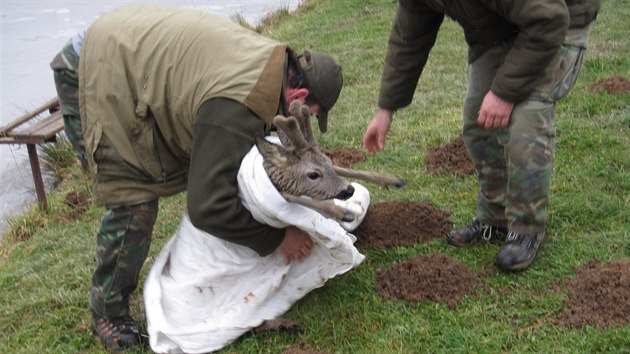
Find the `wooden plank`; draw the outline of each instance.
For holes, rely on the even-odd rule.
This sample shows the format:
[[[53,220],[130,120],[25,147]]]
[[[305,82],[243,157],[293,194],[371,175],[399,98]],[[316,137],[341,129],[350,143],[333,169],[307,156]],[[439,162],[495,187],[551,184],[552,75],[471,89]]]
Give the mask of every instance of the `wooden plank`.
[[[47,210],[47,199],[37,152],[37,145],[47,142],[51,142],[56,140],[56,135],[64,128],[63,119],[59,105],[59,101],[56,96],[55,98],[32,111],[18,118],[12,122],[0,128],[0,144],[26,144],[30,161],[33,178],[40,207]],[[47,117],[40,119],[35,117],[41,116],[47,109],[49,113]]]
[[[13,138],[15,137],[8,137],[0,138],[0,144],[14,145],[25,144],[41,144],[51,142],[56,142],[56,137],[58,136],[54,135],[48,138],[38,137],[25,137],[18,139]]]
[[[22,139],[32,137],[47,139],[55,135],[63,129],[64,125],[62,116],[60,111],[56,111],[50,116],[36,122],[28,127],[25,128],[18,131],[12,131],[6,134],[8,136],[17,139]]]
[[[27,144],[27,148],[29,156],[30,163],[37,196],[40,207],[45,210],[47,209],[47,199],[42,175],[38,157],[37,152],[37,147],[33,144]]]
[[[4,126],[0,127],[0,137],[7,136],[7,133],[17,127],[31,119],[46,110],[50,110],[60,105],[58,97],[55,97],[46,103],[40,106],[26,114],[16,119],[12,122]]]

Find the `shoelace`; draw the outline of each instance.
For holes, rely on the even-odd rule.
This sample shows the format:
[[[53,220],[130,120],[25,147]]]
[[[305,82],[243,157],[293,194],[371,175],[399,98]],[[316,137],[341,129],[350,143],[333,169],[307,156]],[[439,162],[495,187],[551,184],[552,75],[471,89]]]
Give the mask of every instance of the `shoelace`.
[[[517,240],[517,237],[518,239],[520,235],[518,233],[511,231],[510,231],[507,236],[507,242],[512,242]]]
[[[482,232],[482,236],[483,240],[488,241],[492,238],[493,234],[493,226],[491,225],[486,224],[482,224],[483,231]]]
[[[544,233],[535,234],[535,235],[528,237],[525,236],[513,231],[510,231],[507,236],[506,242],[516,242],[522,244],[522,243],[527,241],[529,247],[529,244],[533,244],[540,240],[544,237]]]
[[[135,334],[139,333],[139,329],[132,319],[128,317],[119,318],[109,321],[102,319],[97,320],[97,324],[104,333],[108,335],[116,334],[120,335],[131,334]]]
[[[488,241],[492,238],[493,234],[492,230],[493,226],[488,224],[484,224],[475,219],[471,225],[470,224],[470,229],[475,233],[481,231],[482,237],[484,241]]]

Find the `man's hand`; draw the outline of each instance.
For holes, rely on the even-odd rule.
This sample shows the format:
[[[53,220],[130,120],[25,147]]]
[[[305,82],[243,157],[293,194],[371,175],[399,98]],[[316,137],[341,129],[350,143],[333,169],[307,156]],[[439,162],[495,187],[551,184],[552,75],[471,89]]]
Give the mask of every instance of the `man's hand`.
[[[489,91],[484,98],[479,113],[477,121],[479,126],[483,127],[486,129],[506,128],[508,125],[510,116],[513,109],[514,103],[508,102],[503,100],[497,96],[491,91]]]
[[[364,147],[371,153],[382,151],[386,144],[386,137],[391,125],[393,117],[393,111],[385,109],[379,108],[369,125],[364,134],[363,141]]]
[[[283,257],[286,265],[290,264],[293,259],[300,261],[310,255],[313,246],[313,242],[309,236],[295,226],[288,226],[285,232],[285,236],[283,241],[278,248],[278,250]]]

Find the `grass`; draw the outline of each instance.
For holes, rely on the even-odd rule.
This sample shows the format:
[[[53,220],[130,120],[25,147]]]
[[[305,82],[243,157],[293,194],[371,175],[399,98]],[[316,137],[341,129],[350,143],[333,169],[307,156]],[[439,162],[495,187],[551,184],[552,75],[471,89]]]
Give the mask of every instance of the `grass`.
[[[516,274],[494,273],[484,278],[489,290],[465,298],[455,309],[436,303],[410,304],[382,299],[375,290],[375,273],[409,257],[438,251],[478,272],[492,262],[498,247],[493,244],[464,250],[446,246],[443,238],[430,243],[381,251],[365,249],[366,262],[355,270],[330,281],[298,302],[285,316],[303,325],[308,331],[302,336],[278,333],[245,336],[220,353],[278,353],[290,346],[300,346],[332,353],[499,352],[617,352],[630,353],[630,327],[599,329],[591,326],[575,329],[555,325],[552,318],[563,309],[567,294],[552,287],[575,274],[575,268],[594,258],[608,260],[630,257],[630,94],[615,96],[589,92],[589,85],[617,74],[630,78],[630,3],[626,0],[607,0],[592,31],[589,49],[580,79],[571,94],[558,104],[556,119],[558,138],[547,230],[548,240],[535,263],[527,272]],[[91,192],[91,183],[76,164],[57,168],[61,183],[49,194],[50,211],[43,213],[36,208],[13,220],[0,248],[0,353],[101,353],[105,350],[91,336],[87,295],[94,263],[94,240],[103,210],[93,206],[77,217],[63,202],[65,194],[74,190]],[[449,212],[456,225],[467,223],[473,215],[478,184],[474,178],[435,177],[423,166],[426,150],[446,143],[459,135],[461,128],[461,108],[466,88],[466,49],[461,31],[454,22],[446,19],[411,106],[397,112],[385,151],[371,156],[356,167],[394,173],[408,180],[407,187],[391,191],[368,185],[374,203],[397,200],[425,201]],[[323,148],[346,146],[360,148],[363,132],[375,112],[380,77],[395,0],[312,1],[284,18],[265,34],[291,44],[295,48],[328,52],[342,64],[346,84],[339,101],[331,113],[328,134],[316,136]],[[146,275],[154,257],[176,229],[184,207],[185,195],[162,200],[150,255],[142,275]],[[142,321],[141,292],[135,292],[132,313]]]

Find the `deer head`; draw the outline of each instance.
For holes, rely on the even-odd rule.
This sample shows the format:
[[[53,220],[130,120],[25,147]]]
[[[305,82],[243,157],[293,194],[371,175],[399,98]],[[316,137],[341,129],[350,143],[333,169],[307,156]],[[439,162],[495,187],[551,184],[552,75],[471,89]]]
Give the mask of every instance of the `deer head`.
[[[359,179],[375,183],[382,186],[389,186],[402,187],[407,183],[393,175],[349,169],[333,166],[332,161],[320,149],[313,136],[310,120],[310,112],[308,106],[302,104],[298,101],[294,101],[290,106],[289,117],[277,116],[273,120],[282,146],[269,142],[260,136],[256,140],[256,144],[263,158],[263,166],[273,184],[287,201],[303,205],[335,219],[343,221],[352,221],[355,216],[350,212],[335,204],[332,199],[346,200],[354,194],[354,187],[342,180],[340,176]],[[301,198],[306,196],[311,198]]]
[[[315,199],[324,200],[333,198],[345,200],[353,195],[354,188],[338,176],[329,157],[322,152],[313,137],[310,121],[310,114],[308,106],[302,104],[298,101],[294,101],[290,106],[289,117],[277,116],[273,119],[282,146],[268,142],[263,138],[258,138],[256,144],[263,157],[263,165],[273,184],[281,192],[298,196],[307,196]]]

